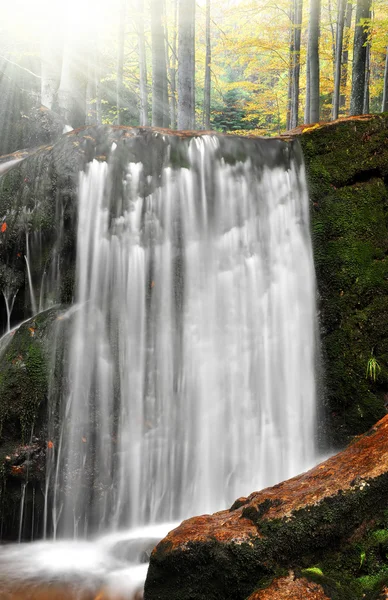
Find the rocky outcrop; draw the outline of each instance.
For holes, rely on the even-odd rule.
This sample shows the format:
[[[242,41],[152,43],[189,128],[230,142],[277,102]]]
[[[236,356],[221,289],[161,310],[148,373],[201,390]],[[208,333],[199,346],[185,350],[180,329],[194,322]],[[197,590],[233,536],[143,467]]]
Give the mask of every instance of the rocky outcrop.
[[[23,538],[29,539],[42,534],[44,499],[43,493],[46,470],[46,457],[52,443],[49,437],[48,426],[48,384],[55,385],[56,368],[50,354],[53,344],[57,321],[61,314],[59,307],[42,312],[2,338],[0,346],[0,475],[0,525],[3,539],[14,539],[18,534]],[[24,517],[20,525],[21,513]]]
[[[385,414],[388,401],[388,141],[388,114],[381,115],[354,117],[319,126],[309,127],[296,131],[304,153],[311,201],[311,217],[315,267],[318,281],[324,378],[322,382],[324,403],[320,421],[328,442],[341,447],[354,435],[364,432]]]
[[[306,473],[272,487],[237,500],[229,510],[186,520],[157,545],[152,554],[145,590],[145,600],[241,600],[270,597],[261,594],[260,590],[267,588],[277,589],[285,586],[285,578],[292,569],[294,579],[304,578],[320,585],[328,599],[341,599],[376,598],[388,583],[387,555],[388,547],[387,513],[388,481],[388,415],[370,431],[343,451]],[[323,598],[321,590],[311,587],[312,592]],[[295,587],[303,586],[304,582],[296,582]]]

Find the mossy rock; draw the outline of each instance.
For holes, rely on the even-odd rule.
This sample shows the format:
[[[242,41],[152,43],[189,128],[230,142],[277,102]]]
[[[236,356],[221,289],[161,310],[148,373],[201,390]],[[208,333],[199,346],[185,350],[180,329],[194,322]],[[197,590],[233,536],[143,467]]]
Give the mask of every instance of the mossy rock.
[[[388,397],[388,158],[388,115],[379,115],[374,117],[347,119],[311,130],[299,136],[305,157],[311,204],[311,219],[314,255],[319,294],[321,333],[325,375],[324,400],[326,418],[322,417],[321,426],[327,444],[341,446],[353,436],[362,433],[385,414]],[[367,369],[371,360],[377,363],[375,378]]]
[[[49,340],[52,326],[58,316],[58,308],[43,312],[26,322],[3,338],[0,350],[0,439],[2,443],[8,440],[26,442],[30,439],[31,435],[39,435],[46,421],[49,368],[50,359]]]

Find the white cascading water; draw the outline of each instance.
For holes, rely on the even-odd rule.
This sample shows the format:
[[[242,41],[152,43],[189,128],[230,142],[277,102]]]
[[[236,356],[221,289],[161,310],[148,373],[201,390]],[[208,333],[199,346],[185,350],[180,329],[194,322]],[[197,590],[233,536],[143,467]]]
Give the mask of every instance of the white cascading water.
[[[192,138],[188,150],[189,168],[163,167],[160,184],[145,198],[142,191],[148,181],[141,163],[128,163],[123,194],[117,202],[112,192],[110,165],[94,160],[80,176],[77,260],[77,303],[69,349],[68,387],[61,439],[50,475],[58,484],[52,508],[54,524],[60,522],[59,534],[83,538],[94,530],[107,531],[175,520],[228,507],[237,498],[301,472],[315,459],[315,280],[309,229],[308,199],[303,167],[296,161],[258,171],[249,158],[230,165],[217,155],[219,141],[215,135]]]

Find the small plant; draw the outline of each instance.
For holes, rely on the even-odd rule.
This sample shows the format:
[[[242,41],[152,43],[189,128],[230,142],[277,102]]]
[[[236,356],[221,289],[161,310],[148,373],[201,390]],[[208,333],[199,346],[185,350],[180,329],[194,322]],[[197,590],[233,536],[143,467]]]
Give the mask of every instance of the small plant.
[[[368,378],[375,382],[377,378],[379,373],[381,372],[381,368],[377,360],[373,355],[373,350],[369,359],[368,359],[366,371],[366,376],[367,380]]]
[[[301,572],[308,574],[323,576],[323,574],[322,570],[318,567],[308,567],[310,568],[306,568]]]

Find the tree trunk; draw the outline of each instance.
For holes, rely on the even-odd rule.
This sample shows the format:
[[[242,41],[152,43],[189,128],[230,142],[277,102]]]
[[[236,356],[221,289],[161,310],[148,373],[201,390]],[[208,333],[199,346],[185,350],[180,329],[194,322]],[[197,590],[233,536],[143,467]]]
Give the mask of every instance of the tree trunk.
[[[171,126],[173,129],[177,129],[177,51],[178,29],[178,0],[174,0],[173,6],[174,14],[174,26],[171,47],[171,60],[169,65],[170,89],[171,93],[170,102]]]
[[[118,46],[118,59],[117,66],[116,89],[116,94],[117,116],[116,121],[118,125],[122,124],[123,91],[123,74],[124,56],[125,34],[125,7],[126,3],[125,0],[121,0],[120,4],[119,17]]]
[[[303,0],[294,0],[294,25],[293,29],[294,35],[294,50],[293,65],[292,88],[291,120],[291,129],[298,126],[299,114],[299,92],[300,70],[300,59],[301,37],[302,14],[303,8]]]
[[[386,54],[385,68],[384,75],[383,95],[382,106],[382,112],[387,112],[388,110],[388,47],[387,45]]]
[[[178,129],[194,129],[195,125],[195,19],[195,0],[179,0],[179,7],[178,48]]]
[[[356,18],[353,51],[352,86],[351,94],[350,115],[357,115],[362,114],[363,110],[365,90],[365,78],[366,70],[367,50],[366,45],[368,38],[368,30],[365,24],[365,20],[369,19],[371,4],[371,0],[357,0]]]
[[[152,125],[158,127],[168,126],[166,122],[166,114],[168,114],[168,100],[167,77],[165,38],[162,18],[163,4],[160,0],[151,0],[151,25],[152,47]]]
[[[210,117],[211,95],[211,17],[211,0],[206,0],[206,58],[205,71],[204,94],[203,119],[203,125],[205,130],[210,130]]]
[[[43,40],[41,44],[41,104],[49,109],[53,109],[57,99],[57,95],[60,81],[61,69],[61,58],[60,53],[52,49],[56,47],[53,43],[53,36],[49,34]]]
[[[295,20],[295,0],[291,0],[290,5],[290,12],[289,16],[290,22],[289,61],[289,70],[288,89],[287,108],[286,129],[289,130],[291,129],[291,120],[293,99],[292,97],[294,85],[293,84],[294,69],[293,68],[295,48],[294,46],[295,40],[294,32]]]
[[[101,124],[101,109],[100,86],[100,67],[98,42],[96,41],[90,48],[87,55],[87,70],[86,103],[86,125]]]
[[[363,106],[363,114],[369,114],[370,110],[370,44],[368,44],[366,48],[366,55],[365,78],[364,95]]]
[[[334,84],[332,118],[333,120],[338,119],[340,102],[341,72],[342,51],[343,45],[344,17],[345,19],[345,0],[338,0],[337,23],[336,32],[335,55]]]
[[[315,123],[319,121],[320,106],[319,61],[319,37],[320,33],[319,29],[320,11],[320,0],[310,0],[310,16],[309,25],[308,48],[309,72],[310,98],[310,122]]]
[[[344,108],[346,105],[346,91],[348,76],[349,50],[348,51],[350,37],[350,33],[352,21],[353,7],[352,2],[348,2],[346,9],[346,14],[344,27],[343,44],[342,60],[341,69],[341,85],[340,104],[340,108]]]
[[[72,45],[69,41],[65,41],[62,62],[61,77],[58,92],[58,111],[64,119],[66,124],[74,128],[80,125],[78,122],[74,122],[77,111],[77,103],[76,92],[77,86],[74,67],[75,61],[74,51]]]
[[[138,10],[139,14],[137,22],[138,36],[138,43],[140,86],[140,126],[148,126],[149,122],[148,117],[148,102],[147,79],[146,49],[145,46],[144,23],[144,0],[138,0]]]
[[[307,53],[306,62],[306,98],[305,102],[304,121],[305,125],[310,123],[310,71],[309,58]]]
[[[333,13],[332,9],[331,0],[328,0],[328,4],[329,20],[331,33],[332,43],[332,54],[333,76],[333,81],[335,77],[335,71],[336,49],[336,32],[334,27],[333,18]],[[338,9],[341,2],[341,0],[338,0]]]

